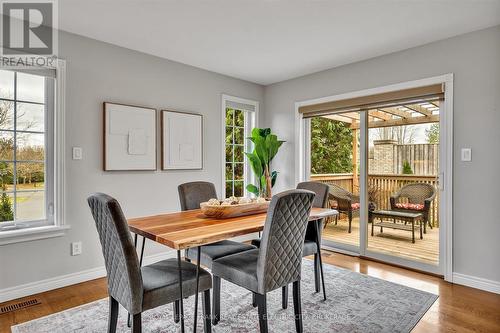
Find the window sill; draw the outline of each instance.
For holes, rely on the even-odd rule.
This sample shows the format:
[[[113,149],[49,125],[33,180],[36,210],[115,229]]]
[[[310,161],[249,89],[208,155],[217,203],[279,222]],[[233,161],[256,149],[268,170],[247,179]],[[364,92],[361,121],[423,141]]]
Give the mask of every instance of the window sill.
[[[71,226],[50,226],[36,227],[25,229],[6,231],[0,232],[0,246],[10,244],[50,238],[63,236],[70,227]]]

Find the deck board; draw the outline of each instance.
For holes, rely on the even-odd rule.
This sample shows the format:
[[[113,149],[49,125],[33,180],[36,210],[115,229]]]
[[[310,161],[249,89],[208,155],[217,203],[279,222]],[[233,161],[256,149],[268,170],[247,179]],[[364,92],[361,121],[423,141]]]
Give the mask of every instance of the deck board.
[[[439,263],[439,228],[432,229],[428,228],[423,240],[419,240],[418,228],[416,227],[415,243],[411,243],[411,232],[403,230],[397,230],[384,228],[382,235],[379,228],[375,228],[373,238],[368,232],[368,249],[375,251],[398,256],[409,259],[435,265]],[[323,234],[324,239],[352,245],[359,246],[359,218],[355,217],[352,223],[352,232],[348,234],[348,221],[344,218],[339,220],[336,227],[333,222],[329,223],[325,228]]]

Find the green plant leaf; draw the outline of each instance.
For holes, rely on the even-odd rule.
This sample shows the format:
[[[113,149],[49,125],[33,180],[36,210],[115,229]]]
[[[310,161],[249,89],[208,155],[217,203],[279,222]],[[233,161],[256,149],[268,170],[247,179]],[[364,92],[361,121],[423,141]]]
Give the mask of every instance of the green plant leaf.
[[[277,171],[272,171],[271,176],[271,185],[273,188],[275,184],[277,179],[278,173]]]
[[[264,171],[263,170],[262,163],[257,154],[253,153],[245,153],[245,154],[249,160],[253,171],[259,179],[262,176]]]
[[[259,196],[259,190],[256,186],[252,184],[248,184],[246,187],[247,191],[249,191],[251,193],[256,194],[254,195]]]

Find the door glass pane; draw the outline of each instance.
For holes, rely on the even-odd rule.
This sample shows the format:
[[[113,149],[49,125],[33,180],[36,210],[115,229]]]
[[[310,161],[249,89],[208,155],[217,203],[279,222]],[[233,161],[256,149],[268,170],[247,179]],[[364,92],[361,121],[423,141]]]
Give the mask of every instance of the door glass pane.
[[[436,188],[439,171],[439,124],[435,116],[440,114],[438,104],[422,103],[393,108],[369,110],[369,126],[368,191],[371,222],[368,226],[368,237],[367,250],[430,264],[439,264],[439,193]],[[399,213],[411,213],[412,217],[402,217]],[[410,119],[412,124],[406,125]]]
[[[310,180],[322,182],[331,186],[330,206],[340,212],[340,217],[327,219],[323,235],[324,240],[338,244],[345,244],[351,246],[359,246],[359,137],[359,123],[360,115],[356,112],[332,115],[312,118],[310,128],[311,147],[311,161]]]
[[[45,218],[45,198],[44,191],[18,191],[16,195],[16,218],[19,220],[37,220]]]
[[[0,70],[0,98],[14,99],[14,73],[15,72],[11,71]]]
[[[14,130],[14,101],[0,100],[0,129]]]
[[[44,161],[45,156],[44,147],[44,142],[45,134],[40,134],[26,133],[19,132],[17,135],[17,160],[24,161]]]
[[[17,119],[17,131],[27,131],[44,132],[45,124],[44,114],[44,110],[45,106],[39,104],[21,103],[17,103],[17,113],[16,111]]]
[[[0,161],[13,161],[14,157],[14,134],[15,133],[11,132],[0,131]]]

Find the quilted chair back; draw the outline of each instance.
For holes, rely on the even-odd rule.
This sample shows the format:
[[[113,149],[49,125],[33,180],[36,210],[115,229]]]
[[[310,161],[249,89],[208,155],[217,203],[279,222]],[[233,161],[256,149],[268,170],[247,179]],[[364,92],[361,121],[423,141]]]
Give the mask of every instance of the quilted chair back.
[[[323,208],[327,207],[330,187],[326,184],[312,181],[302,182],[297,185],[297,189],[302,189],[311,191],[315,193],[315,197],[312,206],[318,208]],[[309,223],[306,230],[306,235],[305,239],[313,241],[316,241],[317,237],[317,233],[313,223]]]
[[[216,190],[214,184],[209,182],[198,181],[196,182],[191,182],[182,184],[178,186],[178,190],[181,206],[182,211],[198,209],[200,208],[200,203],[205,202],[212,198],[217,198]]]
[[[404,197],[408,198],[408,203],[420,204],[424,204],[424,199],[429,199],[434,197],[436,191],[434,187],[430,184],[420,183],[416,183],[414,184],[408,184],[402,187],[399,192],[400,197]]]
[[[105,261],[107,273],[109,295],[118,301],[129,313],[134,314],[142,312],[142,305],[143,289],[142,278],[138,258],[128,226],[119,204],[114,198],[102,193],[95,193],[87,199],[89,205],[94,219],[99,236]]]
[[[278,194],[273,197],[269,207],[262,238],[257,266],[258,293],[265,293],[286,285],[300,279],[302,258],[305,234],[310,212],[315,195],[313,192],[305,190],[290,190]]]

